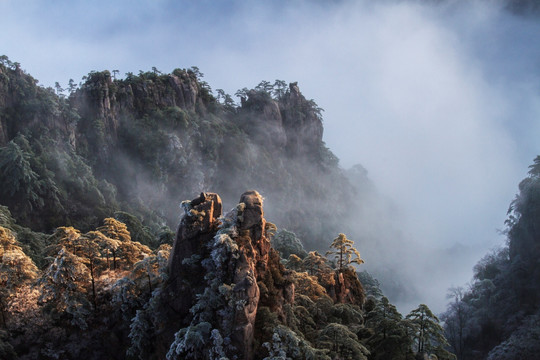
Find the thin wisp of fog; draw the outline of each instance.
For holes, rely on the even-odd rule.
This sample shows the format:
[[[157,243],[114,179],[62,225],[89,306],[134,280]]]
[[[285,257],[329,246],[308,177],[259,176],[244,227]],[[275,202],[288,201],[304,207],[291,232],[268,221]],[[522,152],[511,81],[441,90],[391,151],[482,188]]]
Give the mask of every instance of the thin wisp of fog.
[[[403,313],[424,302],[437,313],[445,309],[447,288],[464,284],[471,278],[473,266],[488,250],[504,244],[503,231],[507,208],[538,150],[535,141],[539,132],[540,98],[540,22],[505,11],[503,2],[432,1],[337,1],[329,3],[313,1],[267,3],[238,2],[216,5],[209,0],[195,3],[160,1],[145,4],[122,1],[112,3],[101,1],[91,4],[65,2],[60,10],[42,2],[22,5],[3,2],[0,7],[12,35],[0,37],[0,49],[47,87],[57,81],[65,85],[70,77],[77,81],[91,70],[118,69],[120,74],[156,68],[166,73],[177,67],[199,66],[209,84],[232,94],[244,87],[254,87],[262,80],[297,81],[305,97],[314,99],[323,110],[326,145],[337,155],[344,170],[361,163],[378,194],[366,200],[364,218],[347,225],[355,234],[351,236],[366,262],[362,267],[382,280],[382,288]]]

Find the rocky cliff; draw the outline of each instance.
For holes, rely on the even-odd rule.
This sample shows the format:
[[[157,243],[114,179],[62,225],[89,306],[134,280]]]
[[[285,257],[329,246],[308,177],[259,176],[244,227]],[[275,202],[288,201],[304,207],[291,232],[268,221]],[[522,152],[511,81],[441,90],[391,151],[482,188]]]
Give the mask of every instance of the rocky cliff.
[[[312,100],[307,100],[301,93],[296,83],[281,87],[278,95],[267,89],[257,88],[246,92],[240,106],[216,99],[196,69],[176,69],[170,74],[162,74],[157,71],[126,75],[125,79],[116,79],[107,71],[91,72],[78,87],[72,86],[68,95],[38,86],[37,81],[20,69],[19,65],[4,61],[0,66],[0,145],[15,143],[22,157],[31,160],[27,163],[17,162],[13,152],[5,152],[4,172],[11,178],[21,177],[13,183],[15,188],[0,191],[0,203],[7,205],[20,222],[34,229],[47,231],[68,223],[84,230],[98,226],[99,220],[119,210],[129,212],[144,219],[156,234],[164,224],[176,226],[178,204],[192,194],[210,190],[218,192],[228,204],[237,201],[236,196],[247,188],[256,188],[268,198],[267,211],[272,220],[298,233],[308,244],[315,245],[342,229],[343,217],[352,212],[345,209],[352,206],[355,190],[339,167],[337,159],[324,145],[320,110]],[[28,178],[37,178],[35,191],[26,193],[17,191]],[[324,225],[316,219],[325,218]]]
[[[121,121],[131,121],[135,118],[141,118],[159,109],[176,108],[189,112],[205,113],[205,106],[201,88],[194,73],[178,69],[171,74],[159,76],[153,73],[147,73],[139,77],[129,76],[124,80],[113,80],[109,71],[90,72],[85,82],[72,96],[72,101],[82,119],[78,124],[78,141],[97,157],[96,161],[108,163],[112,153],[118,150],[118,132],[123,130]]]
[[[254,359],[255,321],[260,304],[272,305],[274,311],[283,318],[283,304],[291,304],[294,299],[294,286],[291,280],[284,280],[288,276],[279,262],[279,256],[270,246],[268,231],[273,227],[268,225],[264,217],[263,200],[258,191],[249,191],[242,194],[239,204],[223,217],[221,213],[222,204],[219,195],[212,193],[202,193],[198,198],[183,203],[185,214],[179,227],[169,264],[169,278],[160,301],[167,305],[161,308],[175,309],[172,313],[165,316],[168,320],[160,336],[164,345],[172,342],[171,329],[176,332],[174,342],[169,349],[169,358],[198,358],[209,358],[186,344],[187,333],[198,330],[203,338],[221,336],[226,346],[221,350],[232,358],[233,353],[240,359]],[[270,286],[275,292],[270,300],[267,291]],[[261,297],[261,286],[267,289]],[[278,282],[275,277],[283,279]]]

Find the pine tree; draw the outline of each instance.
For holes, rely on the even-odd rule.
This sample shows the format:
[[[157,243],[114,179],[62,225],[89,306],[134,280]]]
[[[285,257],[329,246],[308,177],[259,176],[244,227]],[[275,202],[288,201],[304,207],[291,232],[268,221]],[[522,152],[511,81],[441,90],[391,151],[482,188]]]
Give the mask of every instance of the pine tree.
[[[321,330],[319,337],[319,344],[323,347],[330,350],[329,356],[334,359],[366,360],[370,353],[368,349],[358,341],[357,335],[352,332],[344,325],[336,323],[331,323]]]
[[[92,302],[95,310],[97,306],[97,302],[96,279],[103,268],[104,260],[101,250],[103,247],[102,243],[105,237],[100,233],[96,231],[92,231],[79,237],[78,242],[78,251],[83,262],[87,266],[90,275],[92,295]]]
[[[17,290],[31,282],[37,277],[38,269],[30,258],[24,252],[9,229],[0,226],[0,327],[6,328],[6,311],[9,300],[16,294]]]
[[[86,297],[88,288],[90,281],[90,274],[88,269],[81,258],[62,248],[49,266],[38,280],[38,285],[42,286],[42,293],[39,299],[40,303],[44,304],[56,314],[60,315],[65,313],[69,315],[71,323],[78,326],[83,329],[87,328],[87,324],[85,319],[89,312],[90,305]]]
[[[81,235],[81,232],[73,227],[58,227],[54,232],[49,238],[49,242],[52,244],[45,250],[49,255],[54,256],[63,248],[73,253],[77,251],[78,244],[78,240]]]
[[[113,257],[113,269],[118,269],[118,262],[121,262],[125,268],[130,268],[137,262],[143,259],[146,255],[150,255],[152,252],[150,248],[131,239],[130,233],[125,224],[113,218],[105,218],[103,226],[97,228],[97,230],[111,240],[106,247],[110,250]]]
[[[407,316],[407,317],[415,327],[413,338],[415,342],[417,353],[429,353],[436,352],[438,356],[442,358],[439,353],[443,355],[446,358],[455,358],[455,356],[443,349],[449,345],[444,335],[444,331],[439,322],[439,320],[425,304],[420,304],[419,307],[411,311]]]
[[[463,301],[464,295],[464,290],[460,287],[449,289],[449,294],[446,296],[454,300],[448,305],[448,309],[442,316],[443,322],[444,320],[446,337],[451,345],[453,350],[459,359],[463,359],[465,352],[465,339],[468,334],[468,327],[471,315],[471,307],[467,302]]]
[[[103,226],[97,228],[97,231],[99,231],[108,237],[117,240],[124,242],[131,241],[131,237],[126,225],[123,223],[113,218],[105,218]]]
[[[156,255],[149,255],[151,256],[146,256],[141,260],[134,264],[132,273],[135,277],[135,281],[139,283],[143,282],[142,279],[144,279],[147,281],[143,281],[148,285],[148,291],[151,295],[154,287],[153,285],[156,281],[158,269],[158,259]],[[138,285],[141,287],[145,287],[147,286]]]
[[[389,302],[387,298],[383,296],[380,301],[377,301],[373,309],[366,314],[366,326],[373,329],[374,333],[368,340],[367,344],[372,349],[373,359],[406,359],[412,344],[411,340],[407,333],[406,325],[401,314],[397,310],[395,306]]]
[[[322,256],[316,251],[310,251],[302,263],[303,268],[311,275],[318,275],[321,271],[325,270],[329,270],[331,268],[327,264],[327,259]]]
[[[346,237],[346,234],[340,233],[337,238],[334,239],[330,247],[336,249],[327,251],[326,255],[335,254],[335,258],[337,262],[338,270],[339,272],[345,267],[353,263],[361,264],[365,262],[360,256],[358,250],[353,247],[354,242]],[[355,256],[353,259],[353,255]]]
[[[283,229],[277,232],[275,236],[273,236],[271,242],[273,248],[279,251],[282,258],[287,259],[292,254],[296,255],[301,258],[305,258],[307,256],[307,252],[304,249],[301,242],[294,233]]]

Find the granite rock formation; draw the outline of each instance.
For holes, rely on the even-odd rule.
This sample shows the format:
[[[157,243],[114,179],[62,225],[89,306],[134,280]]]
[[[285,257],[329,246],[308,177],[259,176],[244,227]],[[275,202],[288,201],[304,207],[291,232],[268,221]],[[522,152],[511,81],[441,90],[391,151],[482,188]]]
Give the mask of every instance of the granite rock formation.
[[[273,310],[283,317],[282,305],[294,301],[294,287],[291,281],[287,281],[286,271],[279,262],[279,255],[271,248],[268,236],[269,225],[264,218],[263,199],[257,191],[248,191],[241,195],[239,204],[223,217],[221,211],[222,205],[219,196],[213,193],[202,193],[198,198],[183,203],[185,214],[181,221],[169,262],[169,280],[166,286],[162,300],[166,303],[165,307],[173,310],[172,314],[167,315],[168,323],[161,334],[164,342],[171,341],[171,329],[184,328],[177,332],[173,344],[169,350],[169,356],[181,358],[191,351],[185,344],[186,333],[204,325],[206,330],[201,333],[202,339],[217,331],[223,337],[226,344],[223,350],[230,358],[253,359],[255,324],[259,304],[274,303]],[[262,299],[260,286],[278,289],[270,300],[267,294]],[[274,279],[277,274],[283,280],[278,283]]]

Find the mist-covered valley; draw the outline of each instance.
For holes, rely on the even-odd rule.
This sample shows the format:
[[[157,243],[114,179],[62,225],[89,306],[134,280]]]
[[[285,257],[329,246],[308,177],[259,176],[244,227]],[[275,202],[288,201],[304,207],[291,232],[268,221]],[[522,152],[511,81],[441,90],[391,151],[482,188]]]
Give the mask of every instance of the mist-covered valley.
[[[446,348],[459,358],[519,358],[531,351],[529,336],[537,321],[535,271],[528,253],[535,254],[533,203],[538,150],[536,144],[540,106],[540,56],[538,6],[535,1],[365,1],[246,3],[233,1],[220,4],[159,1],[153,3],[92,5],[76,2],[52,8],[43,3],[0,4],[0,11],[7,14],[5,26],[18,35],[1,37],[0,112],[2,226],[10,231],[41,272],[48,267],[53,244],[63,243],[57,229],[71,226],[87,239],[111,217],[127,225],[132,239],[154,250],[156,260],[149,291],[168,286],[157,260],[164,244],[173,245],[185,210],[179,204],[203,194],[218,193],[224,214],[236,208],[244,191],[257,190],[264,200],[264,222],[275,224],[280,239],[299,241],[307,252],[325,253],[339,232],[352,239],[364,262],[356,266],[366,299],[373,295],[383,305],[382,294],[404,315],[426,303],[440,319],[448,342]],[[307,343],[299,357],[325,358],[310,347],[328,326],[344,320],[314,320],[316,331],[295,328],[285,320],[292,318],[267,299],[258,303]],[[368,352],[350,345],[366,358],[385,358],[390,348],[407,348],[406,342],[375,351],[380,322],[370,319],[363,303],[363,330],[347,325]],[[257,281],[276,289],[272,302],[287,304],[287,281],[300,282],[286,271],[315,275],[309,266],[297,267],[283,258],[286,268],[278,271],[286,281],[269,280],[259,267],[255,270]],[[178,324],[167,324],[163,333],[156,332],[155,354],[164,355]],[[322,271],[316,281],[338,305],[344,298]],[[255,330],[255,348],[279,332]],[[152,302],[143,295],[140,302],[128,305],[133,316]],[[90,308],[114,293],[105,291],[101,300],[86,287]],[[471,319],[460,323],[461,336],[455,334],[457,308]],[[120,349],[130,334],[130,318],[119,333]],[[277,268],[261,247],[255,259]],[[445,343],[440,338],[426,354],[451,356],[433,349]],[[181,326],[200,327],[200,313]],[[162,296],[153,301],[186,310]],[[506,306],[512,301],[521,308],[514,315]],[[272,229],[266,234],[252,242],[271,240]],[[132,271],[135,260],[125,263],[122,271]],[[206,213],[196,221],[216,221]],[[49,356],[59,350],[51,340]],[[412,342],[411,353],[424,353]],[[241,235],[227,235],[240,244]],[[178,357],[184,351],[177,337]],[[189,256],[209,257],[194,250]],[[226,337],[221,325],[211,324]]]

